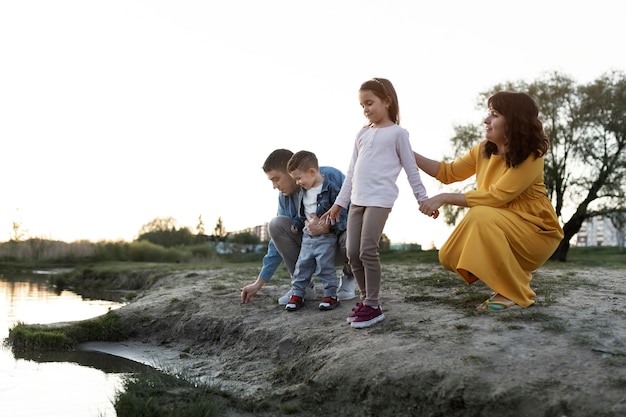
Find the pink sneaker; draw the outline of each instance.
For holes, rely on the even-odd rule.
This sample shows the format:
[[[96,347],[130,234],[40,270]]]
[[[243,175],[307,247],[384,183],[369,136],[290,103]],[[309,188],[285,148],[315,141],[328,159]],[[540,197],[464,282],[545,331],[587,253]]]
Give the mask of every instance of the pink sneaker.
[[[358,312],[362,307],[363,305],[361,301],[360,301],[355,305],[357,306],[352,309],[352,313],[346,318],[347,323],[352,323],[358,316]]]
[[[379,306],[375,307],[371,307],[366,305],[362,305],[358,311],[354,313],[357,317],[351,322],[351,327],[356,328],[364,328],[369,327],[381,321],[385,318],[382,312],[382,308]]]

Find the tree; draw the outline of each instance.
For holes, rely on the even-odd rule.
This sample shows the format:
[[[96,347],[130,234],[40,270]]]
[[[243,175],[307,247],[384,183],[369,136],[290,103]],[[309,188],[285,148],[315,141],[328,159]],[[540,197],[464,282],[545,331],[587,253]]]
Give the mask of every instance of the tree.
[[[191,245],[191,244],[195,243],[195,237],[187,227],[182,227],[178,228],[176,220],[170,216],[166,218],[157,218],[143,225],[139,232],[137,241],[147,241],[167,248],[177,246]]]
[[[196,226],[196,234],[200,236],[205,234],[205,228],[204,223],[202,217],[202,215],[199,215],[198,220],[198,222]]]
[[[22,241],[26,234],[22,226],[22,225],[21,221],[17,220],[16,220],[12,222],[12,232],[10,236],[10,240],[15,242],[19,242]],[[16,212],[20,213],[19,212],[19,209],[16,209]]]
[[[260,243],[260,238],[249,229],[244,231],[233,234],[228,237],[227,241],[238,244],[247,245],[254,245]]]
[[[577,85],[570,77],[555,72],[529,83],[523,81],[500,84],[481,94],[480,101],[484,107],[485,100],[494,93],[503,90],[526,91],[536,99],[540,110],[540,117],[551,142],[551,147],[545,158],[545,169],[544,174],[547,192],[563,225],[564,237],[552,257],[553,260],[566,261],[570,240],[580,229],[585,220],[594,216],[626,212],[624,196],[626,188],[626,80],[624,73],[613,71],[586,85]],[[458,151],[460,146],[466,151],[473,140],[471,127],[456,128],[457,137],[451,141]],[[566,212],[572,213],[567,221],[562,220]]]
[[[389,250],[391,246],[391,242],[387,235],[383,233],[380,238],[379,241],[379,249],[382,250]]]
[[[227,233],[222,220],[221,215],[218,219],[213,231],[213,235],[217,241],[224,241],[227,235]]]

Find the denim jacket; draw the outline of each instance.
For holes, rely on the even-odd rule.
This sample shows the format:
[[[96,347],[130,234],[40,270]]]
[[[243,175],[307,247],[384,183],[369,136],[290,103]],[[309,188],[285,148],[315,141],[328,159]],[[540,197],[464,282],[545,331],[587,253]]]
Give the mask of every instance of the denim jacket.
[[[266,281],[270,281],[273,275],[282,261],[282,258],[272,241],[270,239],[267,252],[263,259],[263,266],[258,276]],[[299,203],[298,194],[286,195],[279,193],[278,200],[278,205],[277,216],[286,216],[292,218],[292,224],[294,224],[294,219],[299,217],[299,212],[298,207]],[[343,173],[337,169],[332,167],[320,167],[320,173],[326,178],[324,179],[335,183],[339,183],[339,189],[345,177]],[[347,224],[347,215],[344,224]]]
[[[317,197],[317,203],[316,214],[319,218],[332,207],[338,194],[342,186],[344,178],[343,173],[339,179],[337,176],[321,174],[325,177],[321,190]],[[303,230],[306,220],[305,209],[303,201],[305,190],[301,188],[298,196],[299,216],[293,218],[292,223],[298,230]],[[339,219],[334,225],[330,225],[329,229],[329,233],[341,234],[346,230],[347,222],[347,208],[342,208],[340,212]]]

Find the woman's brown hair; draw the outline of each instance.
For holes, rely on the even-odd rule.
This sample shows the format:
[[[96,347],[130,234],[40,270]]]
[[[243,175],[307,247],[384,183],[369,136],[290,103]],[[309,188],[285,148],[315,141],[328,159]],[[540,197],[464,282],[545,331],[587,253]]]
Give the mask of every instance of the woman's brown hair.
[[[503,91],[494,94],[488,100],[488,107],[503,115],[505,119],[505,136],[508,142],[505,158],[508,167],[515,167],[527,159],[533,153],[535,158],[542,157],[547,151],[549,147],[549,140],[538,117],[539,110],[535,101],[528,93]],[[483,155],[488,158],[492,155],[498,153],[497,145],[488,141],[483,148]]]

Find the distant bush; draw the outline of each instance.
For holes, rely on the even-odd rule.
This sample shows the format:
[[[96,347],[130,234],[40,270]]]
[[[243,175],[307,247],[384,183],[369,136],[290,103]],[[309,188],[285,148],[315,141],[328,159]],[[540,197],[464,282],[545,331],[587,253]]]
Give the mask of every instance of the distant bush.
[[[46,261],[69,262],[80,261],[90,258],[94,253],[94,247],[92,243],[88,241],[78,241],[69,243],[38,238],[32,238],[22,241],[13,241],[5,242],[0,244],[0,259],[8,261]]]
[[[94,253],[92,259],[99,262],[116,261],[128,261],[130,257],[129,252],[129,243],[122,241],[115,242],[107,241],[102,241],[94,244]]]
[[[146,241],[134,241],[129,246],[129,260],[135,262],[165,262],[176,263],[189,261],[191,257],[191,252],[186,251],[176,248],[165,248],[162,246]]]
[[[191,253],[192,257],[196,258],[207,259],[211,259],[215,258],[217,254],[215,248],[207,243],[198,244],[184,247],[184,250]]]

